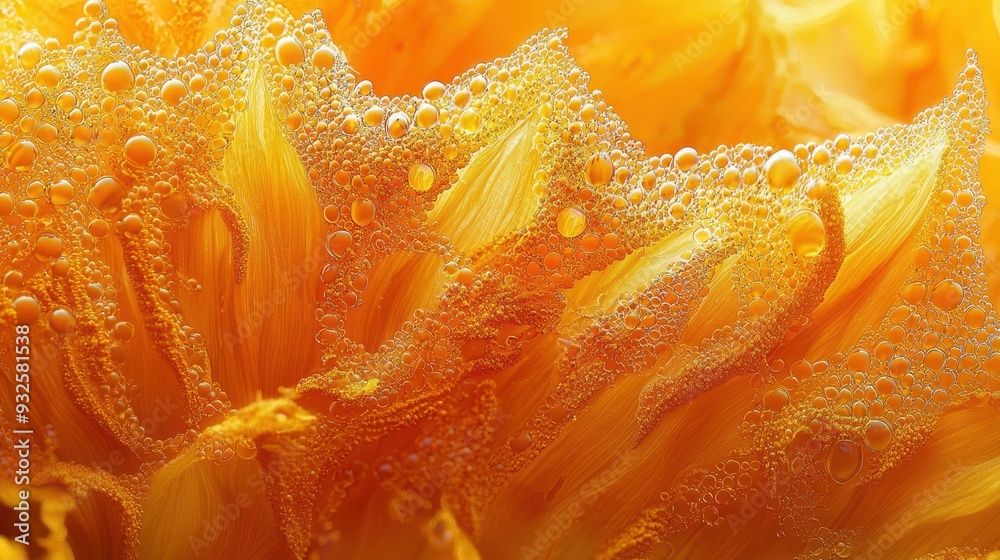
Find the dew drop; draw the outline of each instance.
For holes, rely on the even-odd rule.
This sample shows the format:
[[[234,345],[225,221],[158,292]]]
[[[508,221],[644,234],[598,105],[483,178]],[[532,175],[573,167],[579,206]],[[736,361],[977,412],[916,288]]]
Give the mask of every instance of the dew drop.
[[[331,48],[326,45],[315,50],[312,59],[314,65],[319,68],[328,70],[332,68],[336,60],[336,52]]]
[[[605,185],[610,181],[613,175],[614,168],[609,156],[603,153],[595,153],[587,161],[584,168],[585,174],[585,179],[588,185],[596,187]]]
[[[288,66],[301,63],[304,59],[304,51],[302,46],[296,38],[289,36],[285,36],[278,40],[274,49],[275,57],[280,64],[284,66]]]
[[[35,146],[31,141],[25,140],[20,140],[13,143],[7,148],[6,153],[5,161],[8,168],[16,172],[23,172],[29,170],[33,165],[37,156],[37,150]]]
[[[32,42],[28,42],[19,49],[17,53],[17,60],[22,69],[27,70],[33,69],[40,62],[43,52],[43,48],[39,44]]]
[[[59,206],[69,204],[73,199],[75,193],[75,189],[69,181],[62,179],[50,186],[49,191],[49,199],[52,204]]]
[[[387,121],[386,129],[389,136],[394,139],[399,139],[403,137],[407,134],[409,127],[409,120],[405,113],[400,112],[391,114]]]
[[[804,210],[795,214],[788,222],[786,234],[795,254],[801,257],[811,258],[817,256],[823,249],[825,245],[825,227],[821,218],[815,213],[809,210]]]
[[[414,121],[416,126],[422,129],[426,129],[436,124],[439,116],[436,108],[432,105],[428,103],[423,103],[415,110]]]
[[[187,213],[188,207],[186,196],[180,193],[176,193],[163,199],[160,205],[160,210],[166,218],[173,220],[179,218]]]
[[[510,439],[509,443],[511,450],[518,454],[522,453],[530,448],[532,444],[532,439],[530,434],[526,432],[521,432]]]
[[[134,75],[131,68],[127,63],[120,61],[116,61],[107,65],[102,72],[101,77],[102,84],[105,90],[112,93],[118,93],[134,87]]]
[[[779,150],[770,157],[765,164],[764,169],[767,180],[771,187],[778,189],[787,189],[793,186],[798,180],[801,175],[801,169],[794,155],[789,150]]]
[[[410,168],[408,174],[408,180],[410,187],[416,191],[421,192],[429,190],[433,185],[435,178],[435,172],[430,166],[422,163],[415,163]]]
[[[837,173],[843,175],[851,172],[853,168],[854,163],[852,158],[848,155],[840,155],[835,162],[835,166]]]
[[[841,440],[834,443],[828,451],[826,459],[826,469],[829,475],[839,484],[845,484],[855,477],[861,470],[863,459],[863,450],[856,442],[849,440]]]
[[[137,135],[128,139],[125,144],[124,151],[124,155],[127,161],[138,167],[144,167],[149,165],[156,158],[156,146],[150,138],[144,135]]]
[[[62,73],[59,69],[52,65],[44,65],[36,72],[36,83],[39,87],[54,88],[58,86],[62,77]]]
[[[465,132],[471,134],[476,132],[481,128],[483,120],[481,116],[477,112],[472,109],[465,109],[461,115],[459,121],[459,127]]]
[[[48,318],[49,326],[58,333],[63,334],[68,333],[74,330],[76,325],[74,314],[70,310],[63,308],[57,308],[50,313]]]
[[[31,295],[23,295],[15,298],[12,303],[17,319],[18,324],[31,324],[38,320],[40,316],[40,308],[37,299]]]
[[[888,447],[891,439],[892,433],[891,427],[884,421],[876,419],[869,422],[864,437],[865,446],[872,451],[878,452]]]
[[[557,229],[561,235],[567,238],[573,238],[579,236],[586,229],[587,223],[586,215],[582,209],[574,206],[561,210],[557,217]]]
[[[371,106],[364,114],[363,119],[365,124],[370,127],[374,127],[378,126],[382,123],[384,116],[384,112],[382,108],[378,106]]]
[[[257,447],[253,440],[245,439],[237,443],[235,452],[241,459],[248,460],[254,459],[257,455]]]
[[[697,164],[698,158],[698,153],[694,148],[686,147],[677,152],[674,159],[675,164],[678,170],[683,171],[688,171]]]
[[[425,86],[422,91],[422,95],[427,99],[433,101],[440,99],[444,96],[445,90],[445,86],[440,82],[436,81],[432,81]]]
[[[100,212],[105,215],[112,215],[117,213],[120,209],[125,196],[125,192],[118,180],[113,177],[105,176],[96,180],[88,192],[88,201]]]
[[[961,304],[964,298],[964,291],[962,287],[959,283],[949,279],[941,282],[934,288],[930,299],[932,304],[939,309],[946,311],[953,310]]]
[[[354,201],[351,207],[351,217],[355,224],[361,227],[364,227],[368,225],[374,220],[375,214],[375,207],[372,201],[365,199],[359,199]]]
[[[353,244],[353,237],[348,231],[339,231],[330,235],[327,239],[327,248],[332,257],[343,257]]]
[[[8,98],[0,101],[0,122],[8,125],[14,123],[20,112],[17,102],[12,99]]]
[[[181,81],[177,79],[170,79],[163,84],[160,91],[160,96],[166,106],[173,107],[179,105],[183,98],[188,92],[188,87]]]
[[[35,244],[34,250],[39,259],[47,262],[60,256],[63,251],[63,242],[59,237],[51,233],[46,233],[39,236]]]

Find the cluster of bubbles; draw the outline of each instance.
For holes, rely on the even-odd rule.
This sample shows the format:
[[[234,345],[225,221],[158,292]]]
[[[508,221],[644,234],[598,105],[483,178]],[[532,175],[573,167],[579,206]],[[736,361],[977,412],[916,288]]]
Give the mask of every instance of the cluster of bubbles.
[[[358,80],[317,13],[294,18],[282,7],[256,2],[236,7],[228,27],[190,55],[164,59],[125,43],[100,0],[87,0],[72,45],[30,40],[18,47],[14,72],[0,80],[0,214],[5,266],[0,304],[14,311],[4,320],[33,325],[59,346],[72,399],[96,425],[142,457],[141,474],[124,478],[125,491],[100,476],[92,480],[120,502],[138,498],[151,473],[185,449],[217,462],[258,458],[256,437],[297,413],[261,404],[236,412],[213,376],[200,336],[183,318],[178,291],[199,286],[178,277],[165,234],[186,225],[192,211],[219,210],[233,239],[233,282],[247,274],[248,228],[229,188],[214,178],[259,75],[316,192],[327,228],[316,341],[323,347],[323,369],[300,382],[294,397],[322,407],[296,437],[296,452],[269,455],[269,497],[289,547],[299,556],[315,543],[314,526],[331,524],[332,506],[317,523],[311,517],[318,495],[339,495],[354,479],[351,456],[366,444],[407,429],[418,432],[412,446],[374,459],[371,471],[396,497],[400,520],[429,504],[406,502],[420,482],[442,475],[441,494],[451,503],[448,530],[478,532],[486,509],[505,483],[553,443],[598,390],[633,372],[654,371],[637,406],[639,445],[671,410],[738,376],[753,373],[761,389],[742,429],[755,454],[728,458],[672,487],[606,550],[610,558],[646,551],[669,530],[724,523],[728,511],[755,492],[767,492],[785,524],[822,541],[817,551],[849,551],[851,536],[823,530],[812,505],[838,486],[877,477],[926,437],[944,407],[985,402],[998,390],[996,318],[985,296],[976,221],[984,201],[974,175],[984,133],[982,80],[972,57],[954,96],[908,125],[781,150],[749,145],[648,156],[568,54],[560,32],[542,32],[510,56],[477,66],[448,83],[430,82],[417,96],[378,97],[371,82]],[[926,156],[938,145],[944,146],[907,284],[883,323],[872,328],[858,346],[825,359],[768,366],[767,355],[802,328],[836,277],[846,252],[842,199]],[[567,344],[556,387],[522,425],[500,433],[493,384],[481,379],[519,362],[525,343],[558,327],[572,286],[639,251],[680,239],[675,262],[604,309]],[[533,220],[467,255],[426,216],[478,154],[521,126],[531,127],[531,147],[539,156],[530,191],[538,208]],[[372,269],[397,253],[438,253],[449,282],[433,307],[418,311],[378,348],[367,348],[347,335],[346,314],[363,305]],[[184,394],[186,430],[159,441],[145,434],[129,402],[138,386],[123,373],[129,344],[141,329],[170,366]],[[700,307],[734,304],[736,320],[693,345],[678,345]],[[119,319],[120,282],[109,264],[117,252],[144,325]],[[464,468],[441,475],[449,458]]]
[[[985,201],[976,177],[986,130],[981,72],[971,51],[955,92],[940,105],[917,116],[913,125],[883,129],[854,141],[843,135],[830,142],[795,147],[795,159],[827,169],[826,183],[847,198],[884,185],[880,180],[893,174],[910,174],[914,182],[931,181],[928,199],[911,203],[927,205],[905,261],[908,273],[885,316],[866,330],[859,342],[825,358],[769,362],[768,354],[755,355],[752,363],[717,361],[720,349],[709,346],[685,358],[702,380],[719,363],[751,373],[759,390],[756,403],[745,416],[742,430],[752,449],[707,469],[698,469],[662,494],[663,505],[648,508],[608,550],[608,558],[648,549],[667,533],[702,523],[715,527],[740,520],[739,506],[763,500],[787,529],[807,540],[806,556],[825,558],[851,556],[856,533],[823,528],[823,505],[839,492],[877,479],[925,442],[946,408],[987,405],[1000,392],[1000,344],[997,317],[987,296],[982,252],[976,244],[979,233],[978,219]],[[660,384],[673,399],[689,400],[697,381],[675,377]],[[773,329],[767,337],[785,338],[787,330]],[[724,333],[728,345],[740,327]],[[830,284],[826,282],[812,286],[822,294]],[[915,171],[930,163],[927,178]],[[820,253],[831,250],[829,236]],[[802,227],[791,220],[788,231]],[[652,536],[649,527],[662,527]],[[745,309],[754,315],[753,302]]]
[[[236,128],[232,116],[245,107],[250,38],[248,25],[236,14],[230,27],[191,55],[173,59],[161,58],[125,42],[101,0],[87,0],[70,45],[30,36],[16,47],[10,70],[0,81],[0,238],[3,254],[3,290],[0,298],[13,313],[4,320],[32,327],[35,344],[53,351],[46,365],[61,368],[70,397],[101,432],[130,449],[145,463],[140,474],[122,477],[127,492],[104,488],[110,495],[141,491],[156,468],[195,440],[202,420],[226,413],[231,405],[225,392],[212,379],[210,365],[199,335],[182,319],[179,291],[198,288],[197,282],[180,281],[171,260],[167,232],[184,227],[192,209],[218,209],[230,226],[236,248],[236,278],[245,266],[245,231],[232,200],[232,190],[218,184],[213,175]],[[147,434],[131,403],[140,389],[128,371],[128,348],[141,328],[148,337],[150,348],[168,363],[183,391],[186,431],[161,441]],[[141,312],[142,325],[120,317],[134,304]]]

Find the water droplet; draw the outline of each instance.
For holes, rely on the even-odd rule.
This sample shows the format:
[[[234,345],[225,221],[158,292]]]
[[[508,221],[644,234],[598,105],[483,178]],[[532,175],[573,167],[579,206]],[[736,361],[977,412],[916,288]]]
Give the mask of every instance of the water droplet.
[[[365,111],[363,118],[365,125],[372,127],[378,126],[382,123],[384,116],[384,110],[378,106],[373,106]]]
[[[165,82],[161,88],[160,93],[160,97],[167,106],[173,107],[177,106],[188,92],[188,87],[181,81],[177,79],[170,79]]]
[[[393,139],[397,139],[401,138],[407,134],[409,127],[409,120],[405,113],[400,112],[391,114],[387,121],[386,127],[388,135]]]
[[[848,155],[840,155],[835,162],[835,166],[837,173],[843,175],[851,172],[853,168],[854,163],[852,158]]]
[[[300,42],[292,36],[285,36],[278,40],[274,49],[275,57],[280,64],[284,66],[288,66],[301,63],[304,59],[304,51]]]
[[[828,473],[837,483],[844,484],[850,481],[860,472],[863,461],[863,450],[856,442],[849,440],[841,440],[834,443],[828,451],[826,459],[826,469]]]
[[[614,170],[610,157],[603,153],[595,153],[587,161],[584,168],[585,174],[585,179],[588,185],[593,186],[602,186],[606,184],[611,180]]]
[[[35,131],[36,138],[43,143],[47,144],[56,140],[58,131],[52,124],[44,123],[38,127]]]
[[[344,120],[341,125],[341,129],[345,134],[352,135],[357,133],[360,128],[360,120],[357,116],[353,115],[348,115]]]
[[[180,217],[187,213],[188,206],[186,196],[180,193],[176,193],[163,199],[160,205],[160,209],[165,217],[172,220]]]
[[[13,99],[8,98],[0,101],[0,122],[7,124],[12,124],[17,118],[20,112],[18,105]]]
[[[942,310],[949,311],[959,306],[962,302],[964,298],[964,291],[961,284],[949,279],[941,282],[935,287],[931,295],[931,303],[936,307]]]
[[[777,388],[768,391],[764,394],[763,401],[764,406],[773,411],[777,411],[780,410],[789,404],[790,400],[788,393],[782,388]]]
[[[436,124],[439,116],[436,108],[432,105],[428,103],[423,103],[415,110],[414,121],[416,126],[422,129],[426,129]]]
[[[422,91],[422,95],[427,99],[433,101],[442,98],[445,92],[445,86],[441,83],[437,81],[432,81],[425,86]]]
[[[62,72],[53,65],[44,65],[36,72],[36,86],[48,88],[54,88],[58,86],[62,77]]]
[[[675,154],[674,162],[678,170],[683,171],[688,171],[697,164],[698,158],[698,154],[696,150],[690,147],[684,147]]]
[[[64,179],[58,181],[49,187],[49,199],[54,205],[61,206],[70,203],[73,199],[75,193],[75,189],[69,181]]]
[[[125,144],[124,151],[124,155],[127,161],[138,167],[144,167],[149,165],[156,158],[156,146],[150,138],[144,135],[137,135],[128,139]]]
[[[764,168],[765,174],[769,184],[774,188],[779,189],[786,189],[792,187],[798,180],[801,174],[801,169],[794,155],[789,150],[779,150],[770,157],[765,164]]]
[[[40,62],[43,52],[43,48],[39,44],[32,42],[28,42],[19,49],[17,55],[17,59],[20,66],[25,70],[31,70]]]
[[[408,174],[408,180],[410,187],[419,192],[423,192],[429,190],[433,185],[435,178],[434,170],[428,165],[421,163],[415,163],[410,168]]]
[[[522,453],[530,448],[532,444],[532,440],[531,435],[527,432],[522,432],[512,437],[509,441],[510,449],[516,453]]]
[[[96,180],[88,193],[88,201],[100,212],[105,215],[113,215],[119,211],[126,192],[115,177],[105,176]]]
[[[786,234],[795,254],[801,257],[811,258],[817,256],[823,249],[825,245],[825,227],[821,218],[815,212],[804,210],[795,214],[788,222]]]
[[[476,132],[481,128],[483,120],[481,116],[477,112],[472,109],[465,109],[462,113],[459,119],[459,126],[464,132],[472,134]]]
[[[37,150],[35,146],[31,141],[25,140],[20,140],[11,144],[6,151],[6,166],[16,172],[23,172],[29,170],[33,165],[37,156]]]
[[[15,298],[12,303],[19,324],[31,324],[38,320],[40,313],[40,308],[37,299],[31,295],[22,295]]]
[[[141,234],[143,227],[143,222],[141,217],[136,214],[129,214],[122,219],[122,230],[126,237],[133,239],[138,238]]]
[[[312,59],[313,63],[317,68],[326,69],[328,70],[332,68],[336,60],[337,56],[336,52],[331,48],[327,46],[322,46],[314,51]]]
[[[101,76],[102,84],[105,90],[112,93],[116,93],[124,91],[133,87],[134,83],[134,75],[131,68],[127,63],[120,61],[109,63],[104,69]]]
[[[63,308],[58,308],[49,313],[48,321],[51,328],[58,333],[63,334],[68,333],[74,330],[76,325],[74,314],[70,310]]]
[[[241,458],[245,460],[251,460],[255,458],[257,454],[257,447],[253,440],[249,439],[244,439],[237,444],[236,449],[236,454]]]
[[[585,212],[581,208],[573,206],[562,210],[557,217],[557,229],[562,236],[569,238],[573,238],[578,236],[583,233],[587,225],[587,220]]]
[[[96,17],[100,15],[103,9],[103,3],[99,0],[87,0],[84,5],[83,10],[85,15],[92,17]]]
[[[351,207],[351,216],[354,223],[361,227],[364,227],[368,225],[374,220],[375,214],[375,207],[372,201],[365,199],[359,199],[354,201]]]
[[[343,257],[353,244],[353,237],[348,231],[339,231],[330,235],[327,239],[327,248],[332,257]]]
[[[43,233],[38,238],[35,244],[34,251],[39,259],[46,262],[58,257],[63,253],[63,242],[59,237],[51,233]]]
[[[869,422],[865,432],[864,441],[865,445],[871,450],[877,452],[882,450],[889,446],[892,434],[891,427],[885,421],[876,419]]]

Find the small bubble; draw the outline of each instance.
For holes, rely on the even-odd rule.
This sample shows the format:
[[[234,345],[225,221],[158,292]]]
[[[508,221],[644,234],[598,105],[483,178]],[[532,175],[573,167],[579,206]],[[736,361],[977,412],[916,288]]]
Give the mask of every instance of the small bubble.
[[[586,215],[582,209],[576,206],[564,209],[557,215],[557,228],[560,234],[567,238],[573,238],[578,236],[583,233],[587,225],[587,220]]]
[[[285,36],[278,40],[274,49],[275,57],[280,64],[284,66],[296,65],[304,61],[304,51],[302,46],[296,38],[289,36]]]
[[[428,165],[421,163],[415,163],[410,168],[408,174],[408,182],[411,188],[419,192],[423,192],[429,190],[433,185],[435,178],[434,170]]]
[[[801,169],[794,155],[790,152],[786,150],[779,150],[768,159],[764,166],[764,171],[769,184],[774,188],[779,189],[786,189],[792,187],[798,180],[801,174]]]
[[[105,215],[112,215],[118,212],[125,197],[125,192],[118,180],[113,177],[105,176],[96,180],[88,192],[88,201],[100,212]]]
[[[102,84],[105,90],[112,93],[118,93],[134,87],[134,75],[131,68],[127,63],[120,61],[109,63],[104,69],[101,76]]]
[[[678,170],[687,172],[696,165],[698,161],[698,153],[694,148],[686,147],[677,152],[674,158],[674,162]]]
[[[605,185],[610,181],[613,175],[614,168],[610,158],[607,154],[601,153],[595,153],[587,161],[584,168],[585,178],[588,185],[596,187]]]
[[[124,147],[124,155],[127,161],[138,167],[145,167],[152,163],[156,156],[156,145],[150,138],[144,135],[136,135],[127,140]]]
[[[809,210],[802,210],[797,213],[788,221],[786,234],[795,254],[801,257],[811,258],[820,254],[825,246],[825,227],[821,218],[815,213]]]

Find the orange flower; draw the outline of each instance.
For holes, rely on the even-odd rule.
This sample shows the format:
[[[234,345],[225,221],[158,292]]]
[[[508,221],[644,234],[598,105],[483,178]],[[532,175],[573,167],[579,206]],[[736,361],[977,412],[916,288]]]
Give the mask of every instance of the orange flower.
[[[991,299],[997,288],[994,193],[1000,174],[987,97],[998,64],[996,7],[915,0],[796,2],[638,3],[625,7],[584,0],[520,2],[227,2],[91,0],[0,5],[0,235],[2,239],[0,310],[0,450],[3,558],[640,558],[653,557],[982,558],[1000,551],[996,525],[1000,340]]]

